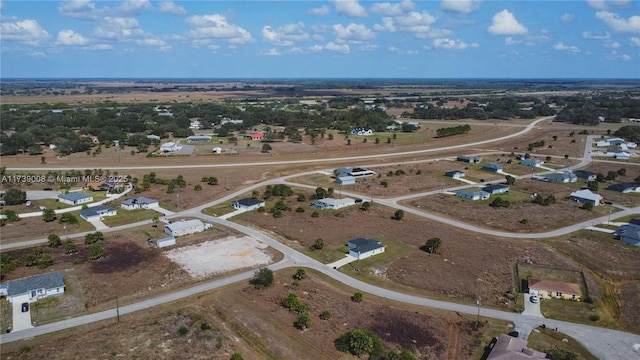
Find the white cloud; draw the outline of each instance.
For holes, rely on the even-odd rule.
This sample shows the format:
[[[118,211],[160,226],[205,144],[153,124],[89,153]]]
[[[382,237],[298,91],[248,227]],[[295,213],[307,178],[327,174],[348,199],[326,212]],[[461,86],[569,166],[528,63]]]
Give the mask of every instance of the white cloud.
[[[631,37],[630,40],[631,46],[636,47],[640,46],[640,38],[636,37]]]
[[[171,50],[171,46],[170,46],[163,40],[158,38],[152,37],[146,37],[148,38],[138,39],[137,38],[136,43],[137,45],[153,47],[156,48],[161,51],[169,51]]]
[[[366,17],[367,13],[364,7],[359,4],[358,0],[330,0],[334,5],[335,10],[337,14],[343,14],[347,16],[354,17]]]
[[[388,16],[394,16],[402,14],[412,10],[416,7],[413,2],[409,0],[404,0],[399,3],[392,3],[388,2],[382,3],[375,3],[371,6],[370,11],[381,14]]]
[[[211,38],[216,39],[223,39],[229,44],[246,44],[254,41],[250,33],[242,27],[229,23],[224,16],[217,14],[213,14],[211,15],[198,15],[187,18],[187,23],[195,27],[189,32],[189,36],[193,39]]]
[[[619,60],[628,61],[633,59],[630,55],[626,54],[619,54],[616,50],[612,50],[609,54],[605,54],[605,57],[610,60]]]
[[[126,14],[138,14],[142,10],[147,10],[153,8],[149,0],[124,0],[120,6],[117,11]]]
[[[604,31],[584,31],[582,34],[583,39],[593,39],[597,40],[608,39],[610,38],[610,34],[608,32]]]
[[[13,19],[4,19],[3,17],[0,27],[0,39],[3,41],[19,41],[34,46],[40,45],[40,43],[49,39],[50,37],[49,33],[44,29],[43,29],[37,21],[32,19],[19,20]]]
[[[99,38],[113,40],[123,40],[137,36],[141,36],[145,33],[139,27],[138,21],[132,17],[108,17],[104,19],[102,24],[94,29],[94,35]]]
[[[632,57],[628,55],[624,54],[622,56],[621,54],[621,59],[626,61],[631,60],[632,60]]]
[[[451,32],[449,30],[441,29],[434,29],[430,27],[437,19],[426,11],[420,12],[411,11],[410,13],[391,17],[382,17],[382,24],[375,24],[373,28],[377,31],[402,32],[407,32],[411,33],[418,38],[437,37],[446,36]]]
[[[350,52],[350,47],[346,44],[337,44],[333,42],[328,42],[324,47],[325,50],[333,51],[342,53],[347,54]]]
[[[311,15],[319,16],[328,15],[330,12],[330,10],[328,6],[324,5],[322,6],[317,8],[313,8],[308,11],[308,14]]]
[[[479,43],[474,43],[468,44],[461,40],[457,39],[439,38],[441,39],[433,39],[433,46],[438,49],[453,50],[461,50],[466,49],[470,47],[475,48],[479,47]]]
[[[73,30],[65,29],[59,32],[57,38],[57,43],[61,45],[85,45],[90,41],[85,38],[80,34],[76,33]]]
[[[86,47],[84,48],[91,50],[109,50],[113,49],[113,46],[110,44],[94,44]]]
[[[612,49],[617,49],[621,47],[621,46],[618,42],[612,41],[608,41],[604,43],[604,47]]]
[[[448,11],[456,12],[464,14],[468,14],[478,9],[480,4],[480,0],[442,0],[440,7],[445,10]]]
[[[309,38],[309,34],[304,31],[304,24],[300,23],[295,24],[288,24],[275,29],[270,26],[264,26],[262,30],[262,35],[265,40],[275,45],[286,46],[291,46],[295,45],[295,42],[307,40]]]
[[[101,8],[97,8],[94,2],[89,0],[71,0],[62,2],[58,8],[61,15],[80,19],[96,21],[106,17],[117,17],[137,15],[144,10],[148,10],[153,8],[149,0],[127,0],[117,3],[120,5],[116,7],[105,6]],[[104,3],[108,2],[100,2]]]
[[[494,15],[492,19],[492,25],[487,29],[491,34],[498,35],[518,35],[527,33],[527,29],[525,26],[518,22],[514,15],[506,9]]]
[[[556,50],[568,52],[574,54],[579,53],[580,51],[580,49],[576,46],[565,45],[563,42],[560,42],[556,44],[552,47]]]
[[[278,49],[272,48],[270,49],[264,49],[259,52],[259,55],[270,56],[279,56],[283,54],[277,50]]]
[[[60,3],[58,10],[62,15],[71,17],[76,18],[92,20],[97,18],[95,5],[92,1],[88,0],[71,0]]]
[[[628,19],[621,18],[618,14],[607,11],[597,11],[596,14],[596,18],[603,21],[606,24],[615,32],[629,33],[640,33],[640,16],[636,15],[632,16]]]
[[[351,23],[345,27],[341,24],[337,24],[333,25],[333,29],[336,35],[338,41],[342,42],[347,41],[359,41],[370,40],[374,38],[375,36],[374,32],[363,24],[357,24]]]
[[[164,1],[160,3],[160,11],[162,12],[169,13],[177,15],[182,15],[187,13],[186,9],[185,9],[181,6],[178,5],[171,1]]]
[[[587,4],[592,8],[598,10],[602,10],[617,6],[619,7],[623,7],[628,5],[631,1],[629,0],[587,0]]]
[[[561,21],[566,22],[572,22],[575,18],[576,17],[572,14],[566,13],[560,17]]]
[[[366,44],[363,44],[358,48],[362,51],[372,51],[377,49],[378,47],[378,45],[369,43],[364,43]]]
[[[304,53],[303,49],[299,47],[292,47],[286,51],[286,53],[295,54],[300,54]]]

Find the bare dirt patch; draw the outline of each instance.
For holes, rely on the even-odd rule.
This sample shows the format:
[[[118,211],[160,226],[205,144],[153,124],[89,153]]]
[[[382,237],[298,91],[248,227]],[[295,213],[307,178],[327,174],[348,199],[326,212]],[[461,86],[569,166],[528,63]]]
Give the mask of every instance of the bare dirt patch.
[[[265,245],[250,237],[228,237],[213,241],[208,241],[195,245],[169,250],[163,254],[174,262],[178,264],[194,278],[202,278],[210,275],[267,264],[271,261],[270,255],[263,251]]]

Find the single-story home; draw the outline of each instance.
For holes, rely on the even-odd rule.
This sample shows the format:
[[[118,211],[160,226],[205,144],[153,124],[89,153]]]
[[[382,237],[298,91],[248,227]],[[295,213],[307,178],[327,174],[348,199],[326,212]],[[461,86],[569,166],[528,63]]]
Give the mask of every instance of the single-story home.
[[[533,350],[527,347],[528,343],[527,340],[518,338],[503,334],[502,334],[497,337],[489,354],[486,359],[489,360],[510,360],[514,359],[525,360],[537,360],[546,359],[546,353]]]
[[[581,189],[570,194],[570,199],[582,203],[590,203],[595,206],[599,205],[603,203],[603,198],[601,195],[594,193],[587,189]]]
[[[176,245],[176,241],[175,237],[171,236],[167,236],[169,237],[166,237],[159,239],[156,240],[156,245],[159,249],[160,248]]]
[[[493,162],[486,164],[482,167],[482,170],[498,173],[502,171],[502,169],[503,169],[501,164]]]
[[[13,280],[9,281],[7,285],[7,296],[9,301],[12,302],[17,297],[22,297],[26,296],[30,302],[43,298],[56,295],[60,295],[65,292],[65,288],[63,274],[60,272],[52,272]]]
[[[458,179],[463,177],[466,175],[465,172],[461,171],[453,170],[455,171],[449,171],[445,172],[445,176],[452,177],[450,178]]]
[[[149,135],[148,135],[145,137],[153,142],[155,141],[159,141],[161,140],[160,136],[151,134]]]
[[[179,150],[183,147],[178,144],[174,142],[168,142],[166,143],[161,145],[160,147],[160,151],[164,153],[180,151]]]
[[[351,185],[356,183],[356,178],[353,176],[341,176],[336,178],[335,182],[340,185]]]
[[[207,142],[211,142],[212,138],[211,136],[201,135],[193,135],[195,136],[190,136],[186,138],[186,140],[188,143]]]
[[[189,128],[192,129],[200,129],[202,126],[201,122],[198,120],[194,120],[190,122]]]
[[[626,243],[637,246],[640,246],[640,225],[635,224],[630,222],[628,225],[623,225],[613,233],[617,238]]]
[[[373,130],[372,130],[369,128],[362,127],[358,127],[351,130],[351,132],[352,135],[357,135],[366,136],[373,135]]]
[[[170,224],[165,225],[165,231],[167,234],[175,237],[193,234],[197,233],[202,232],[207,229],[211,228],[212,225],[203,223],[201,220],[193,219],[195,220],[184,220],[168,223]]]
[[[265,134],[262,132],[254,132],[251,136],[251,140],[260,141],[265,139]]]
[[[222,148],[220,147],[213,147],[212,152],[215,154],[221,154],[222,152]]]
[[[103,205],[99,205],[97,206],[91,207],[84,209],[80,211],[80,216],[85,220],[90,221],[95,220],[99,220],[105,216],[113,216],[117,215],[117,210],[111,206]]]
[[[635,183],[631,183],[627,182],[628,183],[623,183],[613,184],[607,187],[607,189],[623,193],[640,192],[640,185],[639,185]]]
[[[253,198],[244,198],[235,201],[231,203],[231,206],[236,209],[240,210],[249,211],[260,208],[265,206],[265,201]]]
[[[520,163],[521,165],[534,167],[539,167],[543,165],[544,163],[544,161],[537,159],[529,158],[525,158],[520,161]]]
[[[359,260],[378,254],[385,252],[385,246],[379,241],[372,239],[357,238],[349,241],[347,245],[349,249],[349,255],[354,257]]]
[[[136,198],[128,198],[124,200],[121,204],[122,208],[127,210],[142,209],[147,209],[154,208],[159,206],[159,202],[156,200],[144,197],[138,197]]]
[[[554,173],[546,175],[545,178],[547,181],[559,183],[565,183],[576,182],[578,177],[574,174],[570,172],[564,172],[562,173]]]
[[[475,200],[473,201],[480,200],[485,200],[489,198],[491,194],[485,191],[481,190],[475,190],[464,189],[456,191],[456,196],[466,199]]]
[[[587,181],[595,181],[597,177],[597,173],[589,171],[581,170],[575,170],[573,173],[579,178],[584,180]]]
[[[510,188],[509,186],[501,184],[491,184],[493,185],[488,185],[482,188],[482,191],[484,191],[492,195],[505,193],[509,192]]]
[[[478,156],[464,155],[460,155],[462,156],[457,156],[456,160],[459,161],[467,163],[478,163],[482,162],[483,158]]]
[[[8,287],[9,286],[0,284],[0,297],[7,296],[8,294]]]
[[[370,176],[375,175],[375,172],[371,170],[365,168],[359,167],[356,167],[352,168],[339,168],[334,170],[334,174],[338,177],[345,176],[350,176],[357,177]]]
[[[530,293],[535,294],[543,298],[550,299],[554,298],[559,299],[575,300],[579,301],[581,297],[581,290],[579,285],[575,283],[561,282],[542,279],[535,279],[531,278],[528,282],[529,290]]]
[[[93,196],[89,195],[79,192],[69,192],[71,193],[63,194],[59,195],[58,198],[59,202],[70,205],[79,205],[87,203],[91,203],[93,200]]]
[[[91,182],[87,183],[86,188],[92,191],[108,191],[111,187],[112,186],[105,181],[99,181],[97,182]]]
[[[614,150],[611,150],[606,152],[607,155],[612,156],[616,159],[629,160],[631,156],[631,155],[629,152],[618,149]]]
[[[311,205],[313,207],[321,210],[330,209],[338,209],[356,204],[356,200],[351,198],[336,199],[332,198],[325,198],[323,199],[319,199],[312,202]]]

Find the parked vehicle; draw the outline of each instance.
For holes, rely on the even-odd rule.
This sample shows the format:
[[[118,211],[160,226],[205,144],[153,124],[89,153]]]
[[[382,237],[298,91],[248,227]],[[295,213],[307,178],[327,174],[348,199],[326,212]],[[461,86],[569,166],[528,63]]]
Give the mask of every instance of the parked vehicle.
[[[538,296],[534,295],[530,297],[530,301],[533,303],[538,303]]]
[[[28,312],[29,310],[29,304],[27,303],[22,303],[21,308],[22,312]]]

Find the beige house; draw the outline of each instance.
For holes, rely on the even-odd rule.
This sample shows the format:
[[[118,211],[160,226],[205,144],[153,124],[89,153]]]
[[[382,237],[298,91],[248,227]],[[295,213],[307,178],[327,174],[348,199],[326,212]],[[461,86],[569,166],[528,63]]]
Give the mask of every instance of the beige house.
[[[575,283],[562,282],[540,279],[529,279],[529,293],[538,295],[542,298],[549,299],[562,299],[580,301],[581,297],[581,290],[579,285]]]

